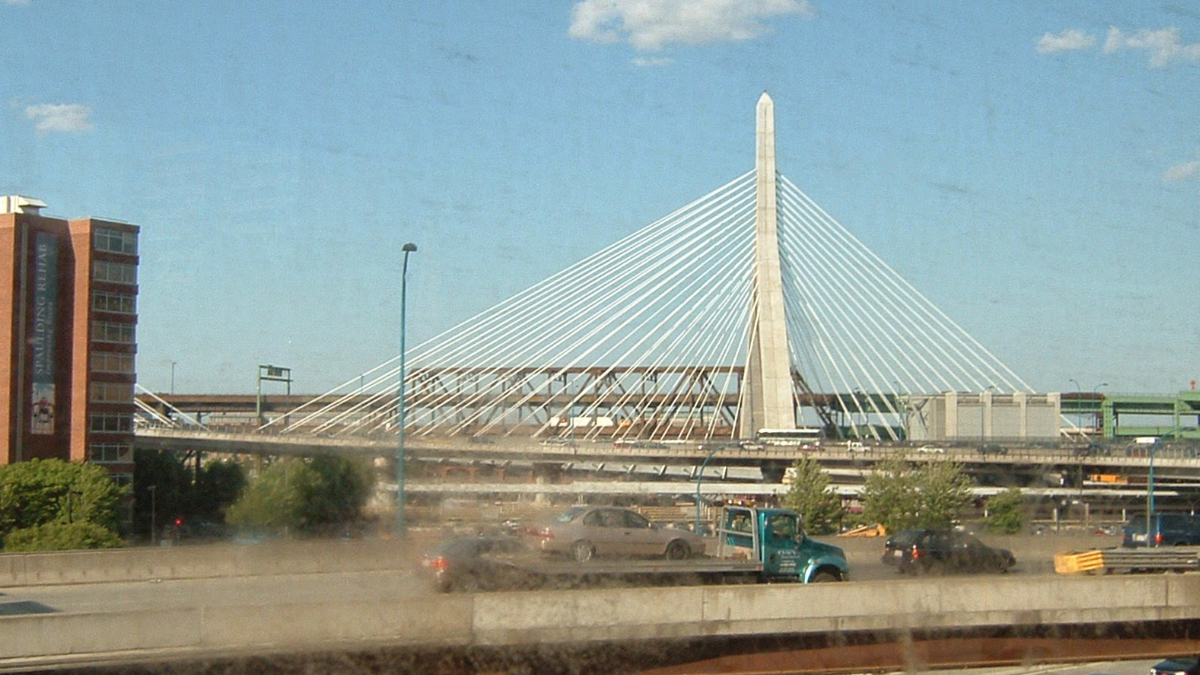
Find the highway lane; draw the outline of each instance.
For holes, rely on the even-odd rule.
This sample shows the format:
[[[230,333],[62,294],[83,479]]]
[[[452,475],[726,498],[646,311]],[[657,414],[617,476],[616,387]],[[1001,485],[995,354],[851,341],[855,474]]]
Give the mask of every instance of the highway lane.
[[[0,589],[0,603],[28,602],[40,604],[60,612],[108,612],[139,609],[168,609],[225,606],[246,606],[281,607],[291,604],[336,601],[351,604],[359,601],[426,596],[434,593],[428,583],[413,570],[365,571],[269,576],[251,576],[171,580],[148,579],[140,581],[109,583],[92,583]]]
[[[334,601],[349,603],[372,600],[405,598],[431,595],[433,591],[411,557],[393,570],[343,571],[309,574],[258,575],[172,580],[150,578],[112,583],[81,583],[64,585],[0,588],[0,603],[26,602],[37,603],[61,612],[101,612],[128,609],[158,609],[215,606],[284,606],[294,603]],[[1115,545],[1115,537],[989,537],[984,535],[985,542],[1012,549],[1018,558],[1018,565],[1009,574],[1022,576],[1053,575],[1053,553],[1062,550],[1079,550],[1086,547]],[[852,582],[896,580],[900,578],[894,570],[880,562],[884,539],[822,537],[821,540],[843,547],[851,567]],[[990,575],[977,575],[983,584]]]

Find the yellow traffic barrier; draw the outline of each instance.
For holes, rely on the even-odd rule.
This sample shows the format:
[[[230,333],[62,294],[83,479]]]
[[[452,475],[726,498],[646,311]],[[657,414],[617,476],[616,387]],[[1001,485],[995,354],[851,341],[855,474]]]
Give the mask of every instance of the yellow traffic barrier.
[[[846,537],[868,537],[887,536],[887,530],[882,524],[876,524],[878,525],[862,526],[841,533],[837,536]]]
[[[1064,553],[1056,554],[1054,558],[1055,571],[1060,574],[1072,574],[1093,572],[1105,568],[1103,551],[1098,550],[1076,553]]]

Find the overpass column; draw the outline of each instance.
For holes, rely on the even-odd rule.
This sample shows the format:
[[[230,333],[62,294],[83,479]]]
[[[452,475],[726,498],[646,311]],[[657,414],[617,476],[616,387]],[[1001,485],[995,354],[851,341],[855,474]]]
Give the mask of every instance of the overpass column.
[[[756,113],[756,170],[757,182],[755,284],[752,308],[749,350],[739,415],[738,436],[744,438],[753,437],[760,428],[795,429],[790,362],[777,229],[777,191],[773,101],[765,92],[758,101]]]
[[[562,474],[562,465],[557,463],[546,463],[538,462],[533,465],[535,484],[540,485],[555,484],[560,482]],[[534,501],[537,504],[548,504],[550,500],[547,494],[539,491],[535,494]]]

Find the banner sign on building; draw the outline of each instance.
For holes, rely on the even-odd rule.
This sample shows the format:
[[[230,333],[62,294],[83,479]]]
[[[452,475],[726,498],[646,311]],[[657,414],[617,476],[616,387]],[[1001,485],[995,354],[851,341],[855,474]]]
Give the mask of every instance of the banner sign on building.
[[[33,434],[54,434],[56,401],[54,367],[57,308],[57,274],[58,243],[53,234],[38,232],[35,240],[33,322],[31,339],[32,355],[31,430]]]

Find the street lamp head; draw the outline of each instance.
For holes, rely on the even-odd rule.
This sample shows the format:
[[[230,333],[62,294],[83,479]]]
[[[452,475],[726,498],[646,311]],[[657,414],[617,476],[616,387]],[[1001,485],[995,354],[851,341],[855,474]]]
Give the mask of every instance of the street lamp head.
[[[415,252],[418,250],[416,245],[410,242],[403,245],[402,250],[405,252]]]

